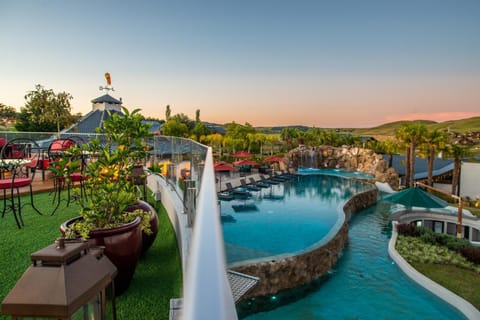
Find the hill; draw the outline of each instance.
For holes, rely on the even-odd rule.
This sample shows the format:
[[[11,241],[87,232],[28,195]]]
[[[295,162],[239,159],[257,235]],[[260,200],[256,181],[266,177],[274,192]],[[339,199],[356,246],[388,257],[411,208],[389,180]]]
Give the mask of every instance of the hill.
[[[463,134],[469,131],[480,131],[480,117],[473,117],[465,119],[454,120],[442,122],[438,122],[426,120],[404,121],[400,121],[383,124],[379,126],[370,128],[352,129],[353,134],[359,135],[382,136],[394,136],[396,131],[401,125],[409,123],[421,123],[427,126],[428,129],[443,129],[447,131],[451,131],[461,133]]]

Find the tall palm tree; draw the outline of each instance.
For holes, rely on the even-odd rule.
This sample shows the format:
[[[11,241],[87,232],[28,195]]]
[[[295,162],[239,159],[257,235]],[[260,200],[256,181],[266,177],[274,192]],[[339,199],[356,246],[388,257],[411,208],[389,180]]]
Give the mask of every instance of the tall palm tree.
[[[418,146],[422,143],[426,135],[427,131],[427,127],[421,123],[414,123],[403,124],[397,131],[396,135],[406,148],[406,187],[412,187],[414,183],[414,170],[415,166],[416,150]]]
[[[410,144],[411,140],[409,128],[408,124],[403,124],[395,133],[395,135],[398,141],[398,144],[400,148],[404,148],[405,152],[405,185],[407,185],[410,180],[411,171],[410,156]]]
[[[424,138],[423,144],[423,148],[426,154],[428,167],[427,171],[427,175],[428,185],[433,186],[433,174],[434,162],[436,155],[440,151],[444,151],[449,140],[448,134],[442,130],[438,129],[434,129],[427,132]]]
[[[416,149],[418,145],[422,144],[427,132],[427,127],[423,124],[415,123],[411,125],[410,134],[411,134],[410,153],[410,167],[411,165],[410,179],[407,186],[412,187],[414,184],[414,173],[416,154]]]
[[[449,144],[447,149],[448,155],[454,159],[454,165],[452,181],[452,189],[451,193],[455,195],[459,195],[459,182],[461,167],[461,159],[467,157],[471,156],[471,147],[458,145],[459,144]]]

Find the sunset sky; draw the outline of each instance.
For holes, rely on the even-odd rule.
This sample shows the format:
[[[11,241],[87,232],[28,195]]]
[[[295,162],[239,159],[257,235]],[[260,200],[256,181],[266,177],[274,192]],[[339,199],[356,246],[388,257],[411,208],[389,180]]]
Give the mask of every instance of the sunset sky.
[[[248,122],[255,126],[302,125],[321,127],[371,127],[387,122],[405,119],[426,119],[439,121],[480,116],[480,0],[421,0],[389,1],[380,0],[298,1],[253,0],[229,1],[114,1],[0,0],[0,102],[18,109],[25,104],[24,95],[38,84],[56,92],[65,91],[73,96],[72,111],[84,114],[91,110],[91,100],[103,94],[98,87],[105,84],[104,72],[111,73],[114,97],[123,99],[124,105],[130,108],[141,108],[144,115],[164,119],[166,104],[171,106],[172,114],[183,113],[194,119],[196,109],[201,109],[201,120],[213,122]]]

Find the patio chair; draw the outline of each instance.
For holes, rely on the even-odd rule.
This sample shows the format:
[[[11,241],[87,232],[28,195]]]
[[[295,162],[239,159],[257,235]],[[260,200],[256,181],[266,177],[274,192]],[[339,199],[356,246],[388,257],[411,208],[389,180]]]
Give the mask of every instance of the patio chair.
[[[261,188],[254,185],[249,185],[247,184],[245,179],[240,179],[240,182],[242,187],[251,191],[259,191],[260,189]]]
[[[236,188],[233,188],[233,187],[230,182],[228,182],[224,185],[226,185],[227,189],[231,194],[241,196],[247,197],[251,195],[249,191],[244,190],[240,190]]]
[[[4,205],[2,213],[2,218],[7,211],[12,211],[18,228],[21,228],[24,224],[21,211],[23,206],[29,203],[21,204],[20,189],[28,187],[30,196],[30,205],[38,214],[43,215],[35,206],[33,196],[32,183],[35,178],[35,174],[39,161],[41,150],[38,145],[34,140],[26,138],[18,138],[11,141],[4,145],[1,151],[1,169],[0,190],[3,190],[3,199]]]
[[[53,215],[58,208],[61,201],[61,193],[65,188],[67,192],[67,197],[66,201],[68,206],[72,200],[71,193],[72,188],[78,185],[80,189],[80,197],[85,196],[84,187],[85,176],[83,172],[85,165],[85,158],[83,156],[78,156],[73,154],[70,149],[78,146],[77,142],[69,138],[64,139],[56,139],[52,141],[48,148],[48,157],[50,162],[50,166],[55,166],[55,163],[62,161],[78,161],[79,165],[77,171],[70,173],[68,184],[65,178],[61,173],[57,173],[54,177],[54,195],[53,202],[56,202],[56,206],[51,214]]]
[[[270,186],[270,184],[260,181],[256,181],[253,177],[249,177],[250,184],[260,188],[269,188]]]
[[[264,175],[260,175],[261,182],[266,183],[270,185],[276,185],[280,183],[280,182],[275,180],[269,179],[267,179]]]

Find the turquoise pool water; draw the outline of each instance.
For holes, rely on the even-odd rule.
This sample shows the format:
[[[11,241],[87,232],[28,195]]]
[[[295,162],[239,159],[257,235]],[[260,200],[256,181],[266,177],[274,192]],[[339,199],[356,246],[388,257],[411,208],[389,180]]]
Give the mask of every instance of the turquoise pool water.
[[[382,203],[354,215],[350,222],[349,243],[334,269],[327,275],[301,290],[287,291],[276,296],[244,303],[240,312],[243,316],[256,311],[245,319],[308,319],[465,319],[461,313],[414,283],[401,272],[388,256],[387,249],[390,232],[388,213],[391,209],[388,204]],[[324,204],[317,205],[317,209],[327,207],[336,212],[338,202],[350,197],[342,196],[340,189],[349,192],[350,188],[340,188],[337,183],[350,181],[329,176],[319,176],[315,178],[309,177],[304,185],[301,178],[286,188],[303,190],[298,196],[304,200],[306,207],[316,193]],[[264,251],[258,242],[270,238],[268,224],[263,224],[263,231],[256,231],[255,216],[263,214],[259,207],[259,211],[242,213],[230,212],[237,221],[223,224],[225,240],[237,238],[229,233],[235,229],[229,227],[235,224],[245,216],[249,217],[250,224],[245,223],[242,230],[237,228],[234,232],[244,234],[246,239],[251,234],[260,233],[260,238],[252,242],[256,244],[254,249],[248,248],[245,242],[240,248],[246,252]],[[300,238],[303,233],[309,234],[312,228],[311,224],[324,224],[322,218],[329,215],[322,210],[318,210],[317,220],[313,219],[304,224],[300,216],[291,220],[290,226]],[[275,210],[290,212],[290,199],[300,200],[293,195],[297,192],[289,192],[290,196],[282,199],[282,205]],[[228,251],[236,251],[239,246],[227,244],[227,256],[239,259],[238,255]],[[301,244],[294,245],[284,240],[283,245],[294,250],[300,248]],[[296,202],[295,212],[302,210],[302,204]],[[221,207],[227,211],[229,203],[224,202]],[[309,240],[304,242],[308,245],[315,240],[308,236]],[[264,254],[269,254],[277,250],[269,249]],[[328,186],[334,186],[333,190],[327,191]],[[271,219],[271,224],[275,224],[275,219]],[[273,247],[282,247],[279,243]],[[273,309],[265,312],[258,311]],[[280,234],[278,241],[282,238]]]
[[[336,208],[354,194],[371,188],[371,186],[352,179],[346,180],[336,176],[329,177],[314,175],[308,176],[299,176],[287,182],[276,185],[251,193],[251,198],[228,201],[222,201],[220,209],[222,215],[230,220],[224,218],[223,229],[228,263],[246,260],[262,258],[274,255],[294,253],[305,249],[324,239],[335,224],[344,218]]]

